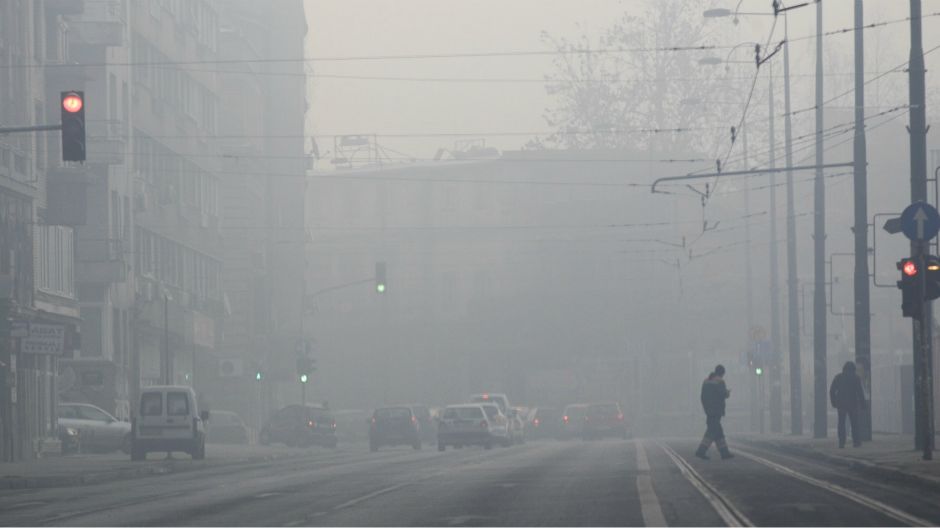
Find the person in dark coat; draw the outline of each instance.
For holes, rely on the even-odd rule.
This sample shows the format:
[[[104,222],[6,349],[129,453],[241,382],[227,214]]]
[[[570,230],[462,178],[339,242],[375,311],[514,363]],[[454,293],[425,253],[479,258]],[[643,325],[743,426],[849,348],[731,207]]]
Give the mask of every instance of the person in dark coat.
[[[830,387],[830,399],[832,406],[838,410],[838,439],[840,448],[844,448],[846,440],[846,418],[850,421],[853,445],[858,448],[861,444],[861,435],[858,429],[859,419],[859,411],[865,408],[866,404],[864,391],[860,377],[856,374],[856,364],[850,361],[845,363],[841,372],[835,376]]]
[[[728,459],[733,457],[728,448],[720,419],[725,415],[725,406],[726,400],[730,395],[723,378],[726,369],[721,365],[717,365],[715,369],[702,384],[701,401],[706,417],[706,431],[695,455],[700,458],[708,460],[707,452],[714,441],[722,459]]]

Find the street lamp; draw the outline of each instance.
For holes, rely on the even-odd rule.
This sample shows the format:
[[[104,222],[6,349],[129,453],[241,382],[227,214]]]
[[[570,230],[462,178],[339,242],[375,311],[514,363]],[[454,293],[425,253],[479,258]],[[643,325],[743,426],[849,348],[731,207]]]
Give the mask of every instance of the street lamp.
[[[162,289],[164,304],[164,341],[163,345],[164,359],[164,383],[167,385],[172,385],[172,360],[169,349],[169,334],[168,311],[168,304],[173,298],[168,289],[164,285]]]

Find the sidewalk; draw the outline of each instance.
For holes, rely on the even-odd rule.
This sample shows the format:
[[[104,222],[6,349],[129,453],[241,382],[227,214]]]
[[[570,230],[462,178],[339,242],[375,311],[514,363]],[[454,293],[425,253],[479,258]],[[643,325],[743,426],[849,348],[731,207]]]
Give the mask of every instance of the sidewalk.
[[[936,452],[932,461],[922,460],[922,452],[914,450],[913,436],[907,435],[874,434],[873,441],[864,444],[858,448],[853,448],[850,441],[845,449],[839,449],[834,430],[827,439],[816,439],[809,437],[796,437],[785,435],[746,436],[741,439],[751,445],[770,447],[800,455],[812,457],[834,464],[883,475],[904,476],[921,484],[940,486],[940,452]]]
[[[311,451],[270,446],[252,446],[208,444],[206,460],[195,461],[185,454],[175,453],[172,459],[167,459],[164,453],[151,453],[144,462],[131,462],[128,455],[122,453],[100,454],[82,454],[66,456],[58,456],[28,461],[9,463],[0,463],[0,490],[11,489],[60,487],[75,486],[154,475],[202,469],[227,465],[259,462],[311,455]]]

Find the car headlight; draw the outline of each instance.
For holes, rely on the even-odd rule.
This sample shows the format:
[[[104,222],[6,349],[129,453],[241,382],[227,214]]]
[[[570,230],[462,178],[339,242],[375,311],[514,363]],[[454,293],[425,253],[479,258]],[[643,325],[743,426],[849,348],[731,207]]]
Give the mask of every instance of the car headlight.
[[[75,436],[75,437],[79,436],[79,431],[77,428],[69,427],[65,427],[63,431],[66,436]]]

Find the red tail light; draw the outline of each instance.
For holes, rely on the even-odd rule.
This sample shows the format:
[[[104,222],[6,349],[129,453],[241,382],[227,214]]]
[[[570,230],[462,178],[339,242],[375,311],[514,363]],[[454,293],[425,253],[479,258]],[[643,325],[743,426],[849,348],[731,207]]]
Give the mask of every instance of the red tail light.
[[[569,421],[569,416],[565,415],[563,418],[563,421],[566,423],[570,422]]]
[[[536,428],[537,427],[540,425],[540,420],[537,418],[533,420],[533,424]]]
[[[412,416],[411,418],[411,422],[412,424],[416,424],[417,422],[417,420],[415,416]]]
[[[489,423],[485,420],[482,420],[480,423],[480,427],[485,429],[488,428]]]
[[[621,413],[619,413],[617,417],[618,422],[619,421],[623,421],[624,419],[624,415]]]

